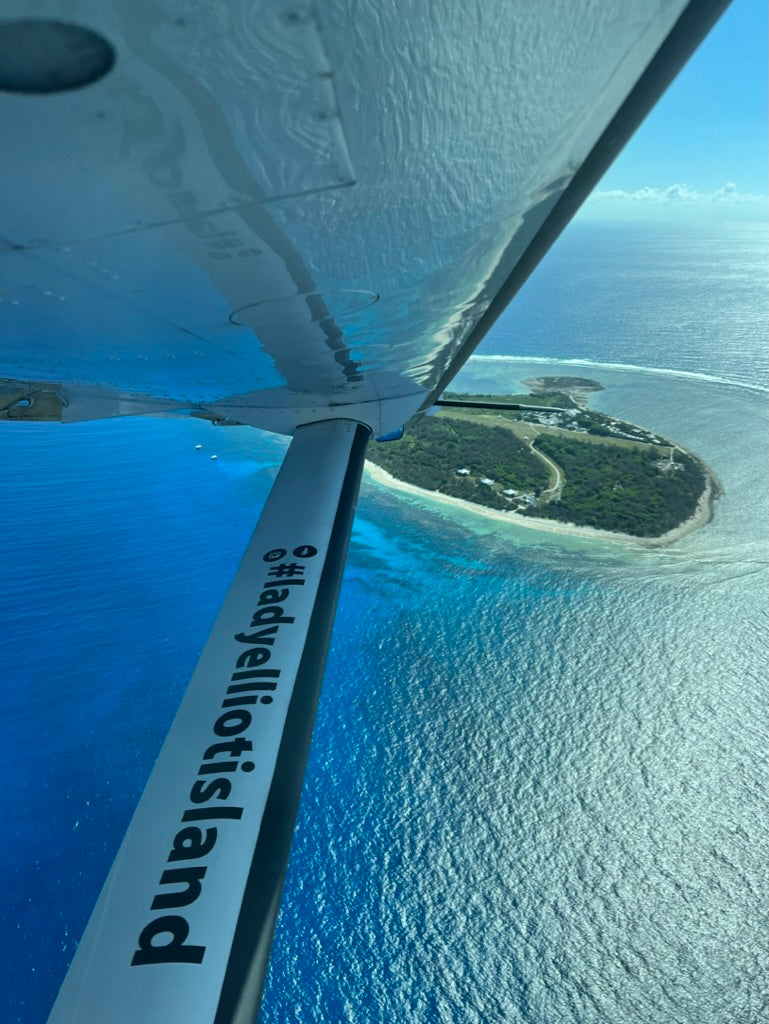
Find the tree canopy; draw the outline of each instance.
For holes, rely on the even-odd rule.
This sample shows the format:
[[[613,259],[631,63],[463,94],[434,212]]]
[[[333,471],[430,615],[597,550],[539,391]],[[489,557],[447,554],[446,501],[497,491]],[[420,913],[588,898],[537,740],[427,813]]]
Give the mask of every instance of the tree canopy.
[[[439,414],[422,416],[412,421],[402,441],[371,445],[367,457],[397,478],[420,487],[464,499],[488,507],[643,537],[659,537],[692,516],[707,484],[707,471],[701,462],[655,434],[598,413],[581,410],[560,417],[567,430],[541,426],[534,431],[533,445],[517,436],[511,426],[495,426],[463,410],[461,415],[447,410]],[[554,472],[539,453],[560,467],[564,482],[559,492],[553,489]],[[504,412],[504,421],[530,421],[531,412]],[[569,401],[566,395],[547,395],[552,406]],[[487,396],[512,402],[512,396]],[[451,396],[477,400],[485,396]],[[544,396],[527,396],[540,402]]]

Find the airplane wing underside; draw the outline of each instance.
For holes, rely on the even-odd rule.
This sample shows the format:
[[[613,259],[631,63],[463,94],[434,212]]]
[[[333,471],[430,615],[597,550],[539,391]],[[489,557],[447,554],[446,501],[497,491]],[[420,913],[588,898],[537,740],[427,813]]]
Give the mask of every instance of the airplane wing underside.
[[[720,2],[559,0],[534,3],[444,1],[407,4],[330,0],[318,6],[263,0],[194,4],[176,0],[79,0],[6,0],[0,25],[0,98],[4,151],[0,174],[4,211],[0,234],[0,418],[80,419],[151,412],[188,412],[289,433],[300,423],[341,416],[364,422],[378,434],[390,432],[431,400],[453,375],[724,5]]]

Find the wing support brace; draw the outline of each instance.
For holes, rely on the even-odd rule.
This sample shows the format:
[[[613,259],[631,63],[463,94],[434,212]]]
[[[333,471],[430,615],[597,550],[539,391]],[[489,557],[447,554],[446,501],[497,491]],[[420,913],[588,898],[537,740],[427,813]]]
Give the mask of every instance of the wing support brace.
[[[369,430],[354,421],[331,420],[299,426],[99,899],[48,1021],[58,1024],[254,1024],[261,997],[355,507]]]

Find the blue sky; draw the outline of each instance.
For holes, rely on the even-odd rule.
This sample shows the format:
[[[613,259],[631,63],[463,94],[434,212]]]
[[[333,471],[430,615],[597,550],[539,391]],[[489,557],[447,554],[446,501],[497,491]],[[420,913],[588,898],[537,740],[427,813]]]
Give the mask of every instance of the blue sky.
[[[766,219],[767,204],[767,8],[765,0],[734,0],[600,183],[582,213],[586,217],[667,216],[678,213],[690,216],[727,216],[742,219]]]

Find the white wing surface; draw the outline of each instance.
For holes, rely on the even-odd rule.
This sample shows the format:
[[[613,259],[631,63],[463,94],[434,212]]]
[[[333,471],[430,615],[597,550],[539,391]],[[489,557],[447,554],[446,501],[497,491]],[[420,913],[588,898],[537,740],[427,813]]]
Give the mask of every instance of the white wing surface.
[[[2,126],[0,265],[0,417],[77,419],[155,411],[193,412],[290,433],[298,423],[339,415],[365,422],[378,434],[394,429],[445,386],[724,4],[681,0],[539,0],[535,3],[500,0],[329,0],[317,5],[266,0],[223,0],[202,4],[181,0],[5,0],[0,23],[0,122]]]

